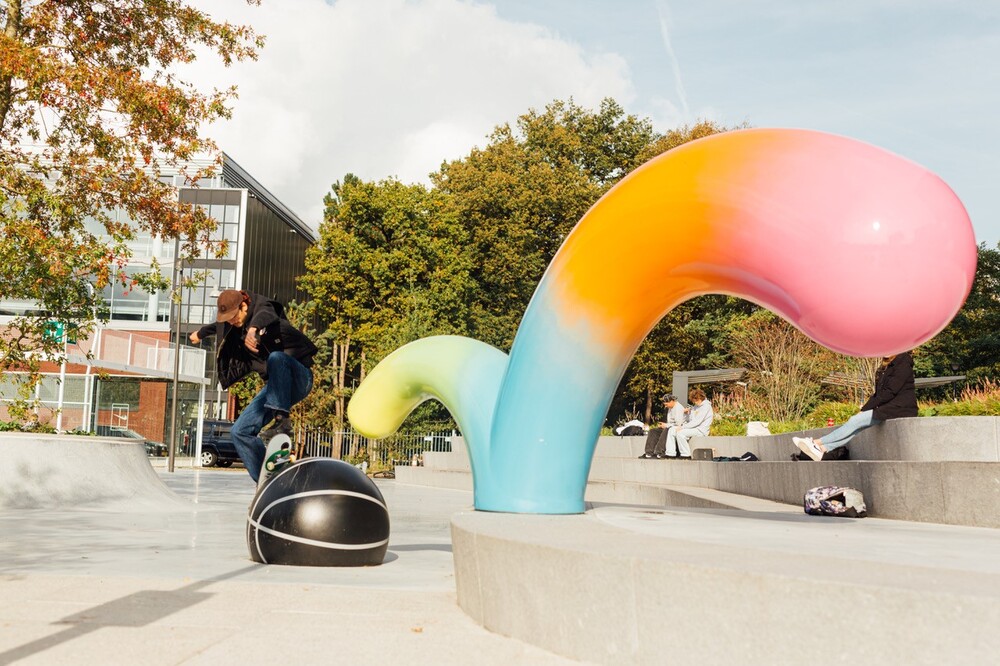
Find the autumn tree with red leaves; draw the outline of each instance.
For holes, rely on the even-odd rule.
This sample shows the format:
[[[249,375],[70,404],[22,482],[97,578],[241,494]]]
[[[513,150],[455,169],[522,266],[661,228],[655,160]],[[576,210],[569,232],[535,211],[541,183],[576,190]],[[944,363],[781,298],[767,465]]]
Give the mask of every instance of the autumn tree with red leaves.
[[[197,154],[211,153],[216,146],[200,134],[202,126],[228,115],[235,88],[200,90],[178,77],[175,70],[202,55],[221,58],[225,64],[254,58],[263,41],[249,27],[214,21],[206,13],[177,0],[5,0],[0,9],[0,299],[21,299],[37,304],[36,315],[15,317],[0,336],[0,370],[20,369],[36,375],[39,356],[59,357],[63,344],[42,334],[48,320],[60,321],[86,334],[102,288],[114,282],[125,288],[163,286],[163,278],[155,273],[139,278],[125,276],[130,255],[127,244],[139,228],[164,239],[182,238],[185,256],[196,256],[215,224],[196,208],[179,205],[175,189],[156,178],[164,167],[178,168],[191,181],[207,174],[183,171],[184,162]],[[134,222],[130,225],[116,221],[115,210],[123,210]]]

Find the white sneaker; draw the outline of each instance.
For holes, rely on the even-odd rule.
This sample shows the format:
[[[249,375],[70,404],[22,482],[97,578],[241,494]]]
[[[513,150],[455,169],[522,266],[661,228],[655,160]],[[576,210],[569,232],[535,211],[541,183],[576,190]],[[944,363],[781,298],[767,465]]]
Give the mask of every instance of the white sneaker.
[[[807,438],[793,437],[793,442],[799,449],[813,460],[819,462],[822,458],[824,453],[815,442],[812,438]]]

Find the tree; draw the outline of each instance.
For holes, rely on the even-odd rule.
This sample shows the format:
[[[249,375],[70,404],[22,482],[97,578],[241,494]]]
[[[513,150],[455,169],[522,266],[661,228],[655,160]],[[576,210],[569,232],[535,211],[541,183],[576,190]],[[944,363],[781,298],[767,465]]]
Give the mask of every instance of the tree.
[[[955,375],[956,370],[974,380],[996,376],[1000,371],[1000,244],[996,249],[988,248],[984,243],[979,245],[977,269],[972,289],[966,301],[951,323],[937,336],[920,347],[915,357],[915,373],[919,376]]]
[[[519,323],[538,282],[562,241],[591,205],[616,182],[639,164],[639,155],[657,137],[649,121],[626,114],[616,102],[606,98],[597,111],[585,110],[571,101],[554,101],[541,112],[532,110],[518,118],[515,129],[506,124],[496,128],[486,147],[474,149],[466,158],[447,163],[431,179],[437,189],[448,196],[447,203],[458,224],[469,235],[464,251],[476,259],[470,275],[477,289],[470,310],[470,335],[501,349],[509,350]]]
[[[175,75],[175,66],[196,60],[196,50],[205,47],[227,63],[253,57],[263,42],[250,28],[213,21],[207,14],[174,0],[152,2],[137,0],[65,1],[7,0],[0,9],[0,279],[3,298],[37,302],[37,314],[16,317],[0,338],[0,369],[38,370],[38,352],[59,358],[63,341],[44,334],[47,320],[56,320],[87,334],[103,286],[116,282],[124,288],[164,289],[166,283],[157,271],[131,278],[124,272],[130,256],[127,244],[139,228],[161,237],[184,239],[186,256],[197,256],[215,224],[198,209],[179,205],[173,188],[157,180],[163,166],[181,168],[186,160],[215,146],[199,132],[203,124],[229,115],[227,104],[235,89],[201,92]],[[121,223],[110,213],[122,209],[133,223]],[[188,178],[195,181],[203,173],[189,172]]]
[[[730,324],[729,341],[733,359],[749,371],[752,390],[764,398],[768,412],[764,420],[790,421],[802,418],[813,407],[819,396],[821,379],[828,375],[837,360],[835,354],[812,341],[786,321],[767,310],[759,309],[749,316],[734,318]]]
[[[416,339],[437,334],[467,334],[468,303],[473,297],[469,274],[472,258],[462,250],[466,242],[465,231],[454,223],[444,204],[442,194],[419,185],[405,185],[394,179],[367,183],[348,173],[326,198],[326,210],[318,242],[306,252],[310,272],[300,278],[299,285],[309,296],[316,316],[327,328],[319,338],[320,346],[329,350],[330,364],[334,371],[316,382],[334,395],[333,420],[338,427],[344,424],[346,399],[369,367],[398,347]],[[423,416],[444,418],[436,406]]]

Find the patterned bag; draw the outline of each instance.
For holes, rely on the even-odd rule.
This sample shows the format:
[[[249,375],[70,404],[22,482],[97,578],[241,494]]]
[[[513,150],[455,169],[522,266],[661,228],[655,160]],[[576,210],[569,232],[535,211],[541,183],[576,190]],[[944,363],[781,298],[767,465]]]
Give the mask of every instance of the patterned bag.
[[[836,486],[823,486],[808,490],[804,497],[804,512],[811,515],[823,515],[845,517],[863,517],[867,514],[863,496],[861,492],[851,488]]]

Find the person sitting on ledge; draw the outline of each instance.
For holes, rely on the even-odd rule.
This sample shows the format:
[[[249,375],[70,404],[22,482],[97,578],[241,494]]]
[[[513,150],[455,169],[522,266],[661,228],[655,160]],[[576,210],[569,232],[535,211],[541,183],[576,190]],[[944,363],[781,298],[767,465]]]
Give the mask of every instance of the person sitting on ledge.
[[[912,356],[909,351],[889,357],[883,358],[882,363],[876,374],[874,393],[862,407],[860,412],[852,417],[841,426],[821,438],[793,437],[793,443],[814,461],[820,461],[826,452],[846,445],[858,432],[889,419],[918,416],[918,409],[915,394],[915,387]]]
[[[661,459],[665,458],[665,445],[669,430],[684,423],[685,417],[685,408],[674,395],[669,394],[662,397],[662,401],[667,410],[665,421],[659,422],[658,427],[650,429],[646,440],[644,453],[638,457],[645,460],[654,458]]]
[[[689,400],[693,406],[689,410],[686,421],[680,426],[669,430],[665,447],[666,457],[678,457],[682,459],[691,459],[691,452],[688,442],[689,438],[696,436],[708,436],[714,417],[714,411],[711,404],[706,395],[701,389],[694,389],[689,392]]]

